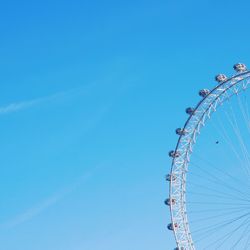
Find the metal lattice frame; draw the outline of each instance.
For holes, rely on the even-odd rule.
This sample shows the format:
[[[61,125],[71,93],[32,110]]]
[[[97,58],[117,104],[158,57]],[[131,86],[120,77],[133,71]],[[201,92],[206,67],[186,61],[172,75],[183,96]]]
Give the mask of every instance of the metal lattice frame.
[[[182,131],[185,131],[180,136],[174,152],[171,170],[169,177],[170,185],[169,203],[172,223],[170,225],[170,230],[173,230],[177,246],[176,250],[195,250],[195,246],[193,242],[191,233],[190,231],[186,209],[186,175],[188,171],[188,167],[193,149],[193,147],[196,142],[197,137],[200,133],[202,127],[204,127],[206,122],[215,111],[217,107],[221,105],[232,96],[237,94],[247,89],[250,85],[250,71],[244,71],[220,83],[203,98],[193,110],[183,128]]]

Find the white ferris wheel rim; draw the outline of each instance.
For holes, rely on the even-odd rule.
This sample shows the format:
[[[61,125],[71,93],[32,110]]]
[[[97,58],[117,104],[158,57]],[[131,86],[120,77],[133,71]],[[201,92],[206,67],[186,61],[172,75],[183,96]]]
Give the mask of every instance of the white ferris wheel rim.
[[[250,71],[244,70],[228,79],[223,74],[218,76],[224,76],[224,80],[221,80],[217,86],[207,93],[204,94],[203,98],[191,112],[190,115],[183,128],[179,130],[179,138],[175,150],[169,153],[173,158],[173,159],[168,181],[170,182],[169,187],[169,195],[168,204],[170,208],[171,222],[168,228],[174,232],[175,239],[177,246],[176,250],[195,250],[195,246],[193,242],[191,232],[189,227],[186,203],[186,176],[193,147],[195,145],[197,136],[199,135],[202,127],[204,127],[206,122],[210,117],[212,113],[216,112],[216,108],[228,100],[234,95],[236,95],[246,89],[250,86]]]

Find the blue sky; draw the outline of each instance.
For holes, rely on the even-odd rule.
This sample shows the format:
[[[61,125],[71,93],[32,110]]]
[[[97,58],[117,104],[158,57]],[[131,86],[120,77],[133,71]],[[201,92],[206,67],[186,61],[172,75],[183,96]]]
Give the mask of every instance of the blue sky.
[[[248,28],[250,23],[248,10],[250,6],[248,1],[175,1],[92,1],[6,1],[1,3],[0,14],[0,139],[1,164],[0,187],[0,234],[1,250],[134,250],[171,249],[175,247],[172,236],[167,230],[169,214],[163,202],[169,193],[163,176],[171,169],[167,153],[177,143],[174,129],[181,126],[186,118],[184,111],[187,106],[194,105],[199,99],[196,92],[201,88],[214,86],[214,75],[220,72],[232,72],[232,64],[241,61],[250,65]]]

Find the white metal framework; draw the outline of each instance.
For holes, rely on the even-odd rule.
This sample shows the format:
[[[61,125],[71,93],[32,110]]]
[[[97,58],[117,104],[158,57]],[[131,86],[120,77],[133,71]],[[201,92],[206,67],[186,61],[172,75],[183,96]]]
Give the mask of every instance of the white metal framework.
[[[168,229],[174,232],[174,234],[177,246],[174,250],[195,250],[195,246],[192,239],[192,232],[190,231],[186,206],[186,176],[194,144],[196,143],[197,136],[200,134],[201,130],[205,125],[210,116],[216,111],[217,107],[223,104],[227,100],[234,95],[236,95],[249,87],[250,83],[250,71],[247,71],[245,65],[240,63],[233,66],[237,73],[233,77],[229,78],[221,74],[216,77],[218,84],[215,88],[210,91],[205,89],[200,91],[199,94],[202,98],[202,99],[195,108],[188,108],[185,112],[190,115],[183,128],[176,129],[176,134],[180,136],[175,150],[169,152],[169,156],[173,158],[171,170],[170,174],[166,178],[170,185],[169,197],[165,202],[170,208],[171,218],[172,222],[168,225]]]

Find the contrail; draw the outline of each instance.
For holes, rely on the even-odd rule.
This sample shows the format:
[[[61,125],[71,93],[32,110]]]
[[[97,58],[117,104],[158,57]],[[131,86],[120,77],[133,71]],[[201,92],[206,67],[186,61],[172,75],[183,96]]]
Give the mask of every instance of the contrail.
[[[11,113],[19,111],[30,107],[33,106],[38,103],[42,100],[40,97],[39,99],[35,99],[33,100],[20,102],[16,103],[12,103],[2,107],[0,107],[0,115],[8,114]]]
[[[87,173],[83,174],[80,178],[78,178],[76,182],[61,190],[52,195],[46,199],[37,204],[10,220],[6,222],[1,224],[1,228],[12,228],[22,224],[32,219],[37,216],[50,207],[54,205],[64,198],[66,196],[73,192],[76,189],[82,184],[87,181],[90,177],[92,177],[95,171],[101,167],[99,164],[98,166],[93,169]]]
[[[16,112],[32,107],[41,103],[42,103],[55,100],[59,98],[62,98],[67,96],[80,94],[84,91],[85,92],[95,85],[96,84],[90,84],[90,85],[82,87],[75,88],[65,91],[60,92],[50,95],[29,100],[18,102],[14,102],[9,104],[5,106],[0,107],[0,115],[4,115]]]

